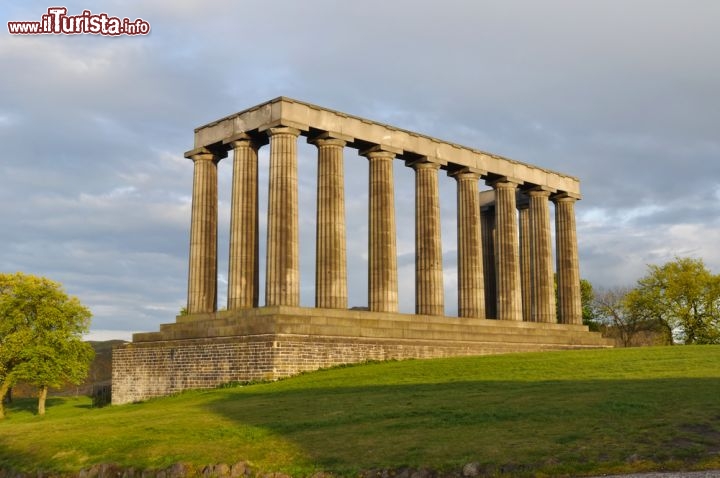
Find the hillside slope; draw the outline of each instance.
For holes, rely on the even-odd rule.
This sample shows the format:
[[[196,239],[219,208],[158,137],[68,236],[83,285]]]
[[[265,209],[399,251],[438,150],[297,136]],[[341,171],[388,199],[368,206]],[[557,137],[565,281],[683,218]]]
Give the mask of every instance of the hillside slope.
[[[26,470],[72,471],[97,463],[114,463],[141,468],[161,468],[180,461],[197,465],[248,460],[256,470],[280,471],[299,476],[322,470],[350,476],[361,470],[406,467],[456,471],[474,461],[487,473],[503,471],[515,476],[570,474],[574,475],[662,469],[720,468],[720,346],[677,347],[575,351],[380,363],[318,371],[278,382],[185,393],[139,404],[92,409],[86,399],[55,398],[45,418],[34,416],[28,403],[17,402],[6,420],[0,423],[0,466]]]

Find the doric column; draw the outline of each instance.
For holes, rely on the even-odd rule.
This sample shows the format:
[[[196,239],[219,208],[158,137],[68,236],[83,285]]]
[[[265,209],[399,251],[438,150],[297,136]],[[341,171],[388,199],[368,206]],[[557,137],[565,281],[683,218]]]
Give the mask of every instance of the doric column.
[[[463,317],[485,318],[485,289],[483,269],[484,252],[481,236],[481,226],[478,182],[480,175],[465,168],[450,174],[457,180],[457,225],[458,301],[458,316]]]
[[[369,285],[369,307],[370,311],[394,312],[398,311],[398,296],[396,233],[394,201],[393,164],[395,153],[376,147],[361,153],[369,159],[369,271],[368,275]]]
[[[288,305],[299,306],[299,255],[298,232],[297,148],[297,138],[300,130],[287,127],[277,127],[268,129],[270,141],[270,157],[267,241],[267,262],[265,300],[266,306]]]
[[[485,299],[485,318],[497,319],[497,287],[495,257],[495,209],[494,205],[487,205],[482,207],[480,213],[483,278]]]
[[[526,197],[521,196],[522,200],[519,197],[517,205],[519,220],[519,238],[520,268],[522,295],[522,316],[524,321],[533,321],[532,312],[532,292],[531,269],[531,250],[530,217],[529,210],[530,204]]]
[[[347,288],[346,241],[346,229],[344,196],[343,149],[347,141],[326,136],[308,140],[318,147],[317,211],[316,230],[316,267],[315,306],[321,308],[329,308],[346,309],[348,300]]]
[[[495,190],[496,204],[496,219],[495,250],[497,285],[497,318],[501,320],[509,320],[518,321],[522,320],[521,286],[520,281],[518,227],[516,207],[516,197],[517,183],[504,178],[495,181],[491,184]]]
[[[582,311],[580,285],[579,263],[576,230],[574,204],[577,199],[566,194],[562,193],[553,197],[554,204],[555,202],[557,273],[560,322],[566,324],[582,324]]]
[[[248,135],[243,135],[228,143],[234,151],[230,227],[230,243],[227,304],[228,310],[258,307],[259,274],[258,241],[258,146]]]
[[[554,285],[549,203],[550,191],[539,187],[527,192],[530,198],[531,251],[532,263],[532,320],[536,322],[557,323]]]
[[[217,162],[223,157],[204,148],[199,148],[185,154],[194,162],[193,190],[191,219],[187,309],[188,314],[209,313],[216,311],[217,305],[217,209],[218,205],[217,186]]]
[[[408,164],[415,170],[415,234],[416,302],[415,313],[427,315],[444,315],[444,293],[439,195],[438,174],[440,164],[421,159]]]

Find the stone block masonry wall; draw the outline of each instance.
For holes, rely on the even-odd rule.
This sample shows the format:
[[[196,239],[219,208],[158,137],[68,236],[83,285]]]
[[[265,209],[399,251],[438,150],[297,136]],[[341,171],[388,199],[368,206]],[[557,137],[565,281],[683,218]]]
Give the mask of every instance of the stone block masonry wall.
[[[220,339],[158,342],[147,344],[128,344],[113,350],[113,404],[129,403],[155,397],[163,396],[189,389],[210,388],[233,381],[243,381],[266,380],[275,378],[273,365],[274,357],[273,342],[270,338],[251,340],[242,336],[231,340]]]
[[[438,342],[403,340],[366,339],[349,337],[328,337],[273,334],[269,335],[126,344],[113,351],[113,404],[124,404],[175,393],[190,389],[213,388],[226,383],[281,379],[303,372],[344,364],[372,361],[434,358],[563,348],[556,345],[531,344]]]

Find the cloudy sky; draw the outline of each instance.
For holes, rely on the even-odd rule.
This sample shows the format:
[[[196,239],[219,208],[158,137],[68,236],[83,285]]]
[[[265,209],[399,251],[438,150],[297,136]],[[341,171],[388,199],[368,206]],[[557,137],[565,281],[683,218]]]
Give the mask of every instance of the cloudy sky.
[[[598,287],[633,284],[651,264],[660,264],[677,256],[701,257],[712,271],[720,273],[720,2],[714,0],[547,0],[394,0],[334,1],[69,0],[63,3],[73,15],[84,10],[150,22],[149,36],[50,35],[24,36],[8,34],[6,21],[38,21],[54,3],[31,0],[3,0],[0,6],[0,271],[40,274],[61,282],[94,311],[93,338],[129,338],[132,331],[155,331],[160,323],[171,322],[185,302],[192,165],[182,154],[192,148],[193,128],[282,95],[397,126],[580,177],[584,198],[577,204],[581,275]],[[351,305],[366,305],[367,257],[367,161],[349,148],[345,151]],[[395,169],[401,311],[413,311],[413,172],[398,161]],[[300,165],[302,305],[313,305],[315,148],[299,142]],[[456,314],[455,183],[443,175],[441,181],[447,314]],[[231,161],[220,162],[219,305],[225,303]],[[261,151],[261,199],[267,196],[267,147]]]

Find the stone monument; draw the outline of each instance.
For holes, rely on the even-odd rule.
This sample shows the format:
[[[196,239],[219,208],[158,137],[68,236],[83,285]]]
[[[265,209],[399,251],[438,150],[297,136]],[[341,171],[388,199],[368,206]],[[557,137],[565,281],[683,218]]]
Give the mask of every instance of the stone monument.
[[[134,334],[133,341],[113,351],[113,404],[127,403],[192,388],[207,388],[234,381],[271,380],[328,366],[372,360],[424,358],[611,346],[609,342],[582,325],[579,270],[574,205],[580,197],[579,181],[573,177],[412,132],[288,98],[280,97],[195,129],[194,148],[185,154],[194,164],[187,312],[155,332]],[[368,310],[348,310],[343,152],[352,147],[368,160],[369,173]],[[318,174],[317,194],[315,307],[300,307],[297,142],[301,135],[317,147]],[[399,314],[393,163],[399,159],[415,171],[415,314]],[[445,317],[439,192],[440,169],[457,182],[458,317]],[[227,310],[217,311],[217,279],[218,163],[233,151]],[[258,149],[268,143],[270,148],[265,287],[264,303],[259,302]],[[555,268],[553,264],[550,202],[555,205]],[[480,180],[492,188],[479,191]],[[556,304],[554,273],[558,282]]]

